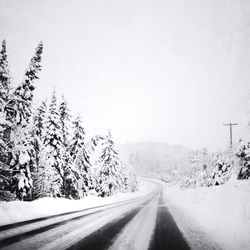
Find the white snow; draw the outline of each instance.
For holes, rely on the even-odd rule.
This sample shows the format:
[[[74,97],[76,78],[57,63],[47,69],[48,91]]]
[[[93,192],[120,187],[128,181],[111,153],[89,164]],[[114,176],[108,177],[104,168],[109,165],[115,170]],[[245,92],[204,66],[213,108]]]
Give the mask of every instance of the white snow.
[[[30,160],[30,156],[29,156],[27,151],[21,151],[19,157],[19,164],[22,165],[26,163]]]
[[[111,204],[116,202],[125,201],[133,198],[140,197],[151,192],[155,187],[153,184],[146,181],[140,180],[139,191],[132,193],[118,193],[112,197],[108,197],[104,198],[91,196],[85,197],[79,200],[72,200],[60,198],[44,198],[36,200],[31,202],[15,201],[8,202],[2,201],[0,203],[0,215],[1,213],[0,225],[2,225],[14,223],[42,217],[52,215],[89,208],[101,205]]]
[[[235,181],[224,185],[207,188],[186,189],[182,189],[175,187],[167,187],[162,190],[168,207],[173,215],[176,222],[192,249],[199,250],[223,249],[228,250],[249,250],[250,242],[250,181]],[[45,198],[30,202],[23,202],[19,201],[9,202],[0,202],[0,212],[1,216],[0,225],[8,224],[61,213],[89,208],[101,205],[110,204],[142,196],[151,192],[156,186],[148,181],[140,180],[140,191],[133,193],[120,193],[112,197],[104,198],[91,196],[78,200],[72,200],[57,198]],[[136,220],[139,225],[144,220],[138,215],[135,220],[131,222],[131,225],[135,225]],[[132,231],[133,226],[128,226],[126,230]],[[134,244],[127,238],[126,244]],[[141,216],[144,218],[150,217],[151,219],[156,215],[152,216]],[[141,214],[146,215],[146,211]]]
[[[78,220],[73,221],[70,225],[64,224],[58,228],[56,227],[46,232],[42,236],[45,240],[45,244],[43,244],[38,248],[41,250],[52,250],[63,249],[61,250],[67,249],[85,237],[98,230],[108,223],[118,218],[122,218],[125,214],[143,204],[149,197],[148,196],[141,200],[126,204],[121,207],[115,207],[110,209],[104,210],[97,217],[96,214],[91,214]],[[24,245],[23,249],[25,250],[29,248],[33,246],[37,242],[41,240],[41,235],[37,235],[28,242],[28,248],[27,248],[27,244],[22,244]],[[19,248],[15,249],[23,250]]]
[[[158,206],[158,200],[159,196],[157,195],[151,202],[144,207],[142,209],[124,228],[120,233],[113,243],[109,250],[124,250],[128,249],[139,250],[147,250],[149,246],[151,238],[153,234],[156,222],[157,212]]]
[[[222,249],[233,250],[243,250],[250,249],[250,181],[237,181],[233,183],[228,183],[224,185],[207,188],[188,189],[172,188],[165,188],[165,196],[168,205],[179,227],[189,242],[193,249],[219,249],[218,244]]]

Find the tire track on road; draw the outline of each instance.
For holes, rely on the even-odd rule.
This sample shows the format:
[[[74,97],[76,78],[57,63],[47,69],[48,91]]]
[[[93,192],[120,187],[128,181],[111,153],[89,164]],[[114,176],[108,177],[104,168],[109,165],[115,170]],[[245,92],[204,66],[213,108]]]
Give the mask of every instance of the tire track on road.
[[[162,193],[161,194],[158,204],[158,210],[157,214],[156,225],[152,239],[149,248],[149,250],[191,250],[187,243],[183,237],[178,227],[177,226],[173,217],[169,211],[163,200]]]
[[[111,246],[116,235],[125,227],[128,222],[132,220],[141,209],[142,208],[137,208],[131,212],[126,215],[122,218],[109,223],[102,228],[81,240],[76,244],[68,248],[67,250],[78,250],[82,249],[101,250],[108,249],[110,245]]]

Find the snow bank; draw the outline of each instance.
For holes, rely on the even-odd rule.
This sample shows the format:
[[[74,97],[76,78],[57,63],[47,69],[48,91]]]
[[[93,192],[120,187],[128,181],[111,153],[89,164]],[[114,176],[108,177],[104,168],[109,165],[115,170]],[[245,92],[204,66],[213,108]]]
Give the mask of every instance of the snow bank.
[[[80,200],[71,200],[60,198],[44,198],[40,199],[30,202],[16,201],[6,202],[4,201],[0,202],[0,212],[1,216],[0,225],[9,224],[47,216],[63,213],[67,212],[80,210],[85,208],[89,208],[102,205],[111,204],[117,202],[124,201],[145,195],[151,192],[155,187],[153,184],[146,181],[140,180],[139,191],[132,193],[119,193],[114,196],[104,198],[91,196],[83,198]]]
[[[171,211],[175,218],[178,225],[194,249],[205,249],[203,244],[207,245],[206,250],[210,244],[210,249],[217,249],[219,244],[222,249],[233,250],[239,250],[249,249],[250,245],[250,181],[239,181],[234,183],[228,183],[224,185],[207,188],[188,189],[170,188],[165,188],[165,196]],[[207,242],[202,242],[205,238]],[[216,248],[216,243],[218,244]]]

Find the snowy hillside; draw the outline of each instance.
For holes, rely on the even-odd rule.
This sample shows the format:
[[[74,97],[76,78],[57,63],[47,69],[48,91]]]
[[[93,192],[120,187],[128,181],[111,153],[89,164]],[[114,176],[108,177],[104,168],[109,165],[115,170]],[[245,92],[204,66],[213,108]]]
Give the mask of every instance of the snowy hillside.
[[[159,172],[163,173],[169,169],[178,168],[183,168],[188,165],[188,160],[190,156],[193,151],[180,145],[170,145],[166,143],[140,142],[142,143],[130,143],[119,145],[119,151],[121,159],[125,162],[131,165],[132,163],[138,171],[143,174],[147,173],[150,171]]]
[[[233,183],[228,182],[228,183],[224,185],[207,188],[185,189],[173,188],[166,188],[165,196],[171,211],[179,227],[193,247],[193,249],[214,249],[211,242],[216,242],[218,244],[216,248],[217,250],[219,245],[222,249],[233,250],[245,250],[249,249],[250,243],[250,239],[249,235],[250,231],[250,181],[236,181]]]

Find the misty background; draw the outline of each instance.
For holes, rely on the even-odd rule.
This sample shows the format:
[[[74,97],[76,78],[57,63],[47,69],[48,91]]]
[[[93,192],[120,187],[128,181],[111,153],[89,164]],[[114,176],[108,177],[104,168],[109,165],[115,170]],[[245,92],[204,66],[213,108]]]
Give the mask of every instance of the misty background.
[[[231,121],[240,123],[233,129],[235,142],[246,133],[249,90],[250,43],[250,2],[246,0],[197,0],[153,1],[131,0],[126,1],[116,0],[75,0],[70,2],[65,0],[43,1],[21,0],[0,0],[0,39],[6,39],[12,76],[16,85],[20,83],[24,72],[34,51],[34,47],[41,39],[44,43],[43,69],[36,84],[37,88],[35,99],[37,103],[50,96],[55,86],[57,94],[64,94],[72,110],[81,114],[89,135],[111,129],[117,143],[126,143],[147,141],[181,145],[194,149],[207,147],[211,150],[225,149],[229,143],[229,129],[221,124]]]

